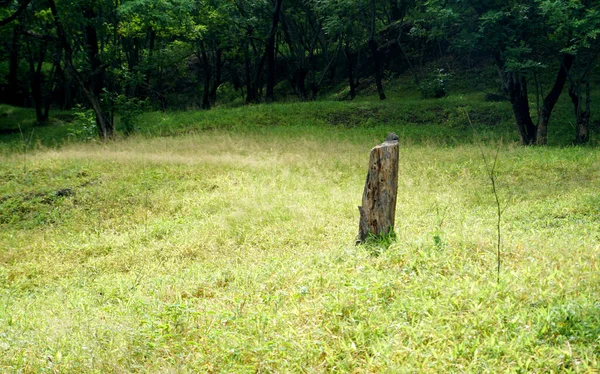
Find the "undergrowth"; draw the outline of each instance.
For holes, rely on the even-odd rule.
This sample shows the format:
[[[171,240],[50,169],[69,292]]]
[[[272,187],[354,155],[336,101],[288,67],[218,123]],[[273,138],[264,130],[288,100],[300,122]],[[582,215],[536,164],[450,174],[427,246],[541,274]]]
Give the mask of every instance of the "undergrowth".
[[[468,111],[482,139],[490,141],[501,137],[510,142],[519,140],[510,105],[507,101],[493,102],[485,101],[486,92],[473,93],[458,91],[444,98],[423,100],[418,97],[406,96],[406,91],[391,85],[390,90],[391,100],[380,101],[365,97],[352,101],[289,102],[228,108],[224,107],[206,111],[142,111],[140,104],[116,116],[117,138],[135,134],[151,138],[169,136],[184,135],[216,130],[234,131],[241,134],[266,133],[307,134],[319,137],[334,133],[345,139],[358,133],[375,137],[391,127],[395,128],[401,139],[410,144],[422,144],[431,143],[449,145],[472,144],[471,128],[464,114]],[[87,112],[80,110],[54,112],[47,126],[36,126],[34,113],[30,110],[0,105],[0,152],[9,153],[22,148],[22,133],[33,139],[29,148],[60,147],[85,140],[94,141],[95,127]],[[570,146],[574,139],[575,129],[572,106],[567,95],[563,95],[554,111],[549,128],[549,145],[554,146]],[[593,111],[591,123],[591,147],[600,144],[600,122]]]

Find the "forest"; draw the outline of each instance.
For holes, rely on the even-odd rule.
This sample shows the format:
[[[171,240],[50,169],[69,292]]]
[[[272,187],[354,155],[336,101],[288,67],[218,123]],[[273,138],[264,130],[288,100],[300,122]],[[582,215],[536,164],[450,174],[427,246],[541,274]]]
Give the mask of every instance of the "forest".
[[[598,373],[600,361],[600,1],[585,0],[0,0],[0,373]]]
[[[291,96],[300,101],[317,100],[342,84],[346,86],[342,99],[353,100],[358,91],[374,86],[380,100],[386,100],[386,82],[401,74],[409,74],[423,98],[446,96],[446,78],[454,71],[468,72],[486,66],[497,69],[497,77],[489,78],[490,98],[510,101],[521,144],[547,145],[549,119],[563,90],[571,97],[576,128],[573,141],[580,144],[587,142],[590,134],[591,82],[599,49],[600,5],[592,0],[574,1],[529,1],[367,0],[277,0],[272,1],[214,0],[206,1],[184,0],[89,0],[72,2],[49,0],[3,0],[0,24],[1,89],[0,100],[9,105],[34,107],[38,123],[46,122],[51,108],[69,109],[81,105],[93,110],[100,136],[106,139],[114,136],[116,116],[130,132],[133,114],[148,109],[207,109],[223,103],[254,104],[289,100]]]

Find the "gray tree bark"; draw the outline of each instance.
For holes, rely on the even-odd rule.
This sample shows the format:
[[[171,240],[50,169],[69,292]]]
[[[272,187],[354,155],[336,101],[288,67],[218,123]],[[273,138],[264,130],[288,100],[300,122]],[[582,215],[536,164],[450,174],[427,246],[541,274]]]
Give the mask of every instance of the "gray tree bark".
[[[362,206],[358,207],[360,213],[359,232],[357,239],[356,244],[362,243],[371,236],[381,236],[393,234],[395,218],[398,182],[399,140],[397,134],[389,133],[384,143],[376,146],[370,151],[370,157],[369,168],[365,184],[362,201]]]

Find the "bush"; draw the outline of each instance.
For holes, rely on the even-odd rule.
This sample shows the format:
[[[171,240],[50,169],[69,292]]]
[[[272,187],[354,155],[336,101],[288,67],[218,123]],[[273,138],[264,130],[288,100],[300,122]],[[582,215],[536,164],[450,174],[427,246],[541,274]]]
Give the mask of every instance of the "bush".
[[[148,105],[147,99],[145,100],[141,100],[137,98],[130,98],[123,94],[119,94],[114,99],[114,107],[120,118],[120,130],[129,135],[135,132],[135,126],[134,122],[137,116],[143,113],[147,109]]]
[[[419,86],[423,98],[440,98],[446,96],[446,82],[448,79],[449,75],[444,69],[440,68],[441,69],[436,69],[428,74],[426,76],[420,83]]]
[[[78,140],[89,141],[95,139],[98,134],[98,130],[96,120],[96,116],[93,110],[84,108],[82,105],[78,104],[72,109],[75,119],[71,124],[69,128],[69,136],[71,136]]]

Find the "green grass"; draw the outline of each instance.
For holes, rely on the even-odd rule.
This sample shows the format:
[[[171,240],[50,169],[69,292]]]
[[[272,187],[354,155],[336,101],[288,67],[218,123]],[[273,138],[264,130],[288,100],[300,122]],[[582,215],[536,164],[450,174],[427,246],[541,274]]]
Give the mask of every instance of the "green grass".
[[[138,118],[138,127],[143,134],[153,136],[178,135],[192,132],[219,129],[247,132],[283,131],[287,133],[299,130],[303,133],[336,133],[353,136],[356,132],[378,134],[391,126],[395,128],[401,138],[413,142],[430,142],[456,144],[472,141],[471,129],[463,111],[470,109],[468,97],[461,96],[439,100],[414,100],[403,102],[395,101],[375,102],[371,101],[339,102],[327,101],[321,102],[262,105],[204,112],[147,113]],[[505,103],[478,103],[475,115],[480,122],[481,132],[488,133],[501,134],[511,139],[517,139]],[[355,129],[348,133],[347,129]]]
[[[600,186],[600,149],[591,147],[524,148],[517,145],[505,103],[474,104],[467,96],[431,101],[293,103],[205,112],[150,113],[140,117],[138,135],[105,144],[42,139],[25,153],[18,139],[4,141],[0,164],[0,372],[163,372],[596,372],[600,365]],[[387,131],[396,131],[401,137],[396,242],[354,247],[358,226],[358,212],[370,148],[383,140]],[[497,172],[500,199],[508,205],[502,223],[503,237],[501,282],[496,284],[495,221],[494,200],[479,151],[460,111],[469,106],[487,153],[495,152],[497,136],[504,136]],[[56,192],[67,187],[74,193],[62,196]]]
[[[76,115],[70,112],[55,113],[48,126],[37,126],[32,111],[0,105],[0,372],[513,372],[596,372],[600,366],[600,187],[600,154],[597,128],[588,147],[570,147],[574,131],[570,104],[564,94],[550,123],[550,148],[520,148],[509,103],[483,103],[483,94],[458,90],[445,99],[423,100],[405,94],[415,89],[399,80],[387,90],[391,99],[382,103],[366,95],[353,102],[284,103],[198,112],[147,112],[137,119],[135,135],[105,144],[84,140]],[[401,155],[396,241],[353,246],[358,227],[358,212],[370,148],[383,140],[389,130],[400,135]],[[498,189],[504,205],[501,283],[496,283],[496,221],[494,200],[478,146],[491,155],[502,137],[498,169]],[[466,119],[467,110],[476,127],[476,137]]]
[[[34,111],[32,109],[9,106],[10,105],[0,104],[0,152],[6,152],[21,151],[38,147],[56,147],[69,142],[78,141],[76,133],[80,132],[81,123],[77,122],[73,111],[51,111],[50,117],[47,124],[41,125],[37,123]]]
[[[350,141],[352,137],[369,135],[373,139],[378,139],[392,127],[402,140],[410,144],[433,144],[453,145],[472,144],[475,137],[464,112],[468,112],[477,128],[478,139],[493,141],[500,138],[509,143],[518,141],[518,134],[509,102],[484,102],[485,92],[464,92],[458,89],[446,98],[425,100],[414,97],[414,87],[401,80],[389,82],[389,100],[383,101],[376,100],[371,96],[363,96],[352,102],[344,101],[293,102],[230,108],[218,108],[208,111],[147,112],[138,117],[134,126],[136,133],[149,138],[193,134],[215,130],[234,131],[238,133],[306,135],[318,138],[331,136]],[[89,134],[75,111],[53,112],[48,125],[42,126],[37,125],[32,110],[0,105],[0,153],[7,154],[51,147],[58,148],[73,143],[78,143],[94,135],[93,131]],[[549,128],[549,145],[554,146],[569,146],[574,139],[575,129],[573,121],[572,106],[566,94],[562,96],[552,116]],[[592,111],[591,147],[597,147],[600,143],[600,124],[596,112]],[[117,115],[116,122],[118,134],[122,133]],[[594,92],[594,102],[600,98],[600,92]],[[407,95],[410,90],[413,96]]]

